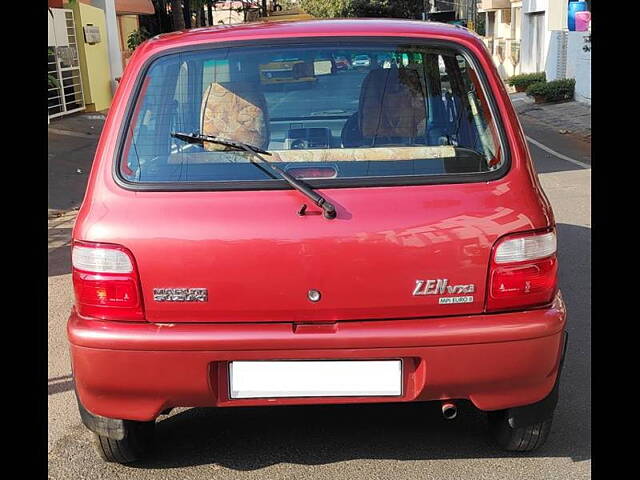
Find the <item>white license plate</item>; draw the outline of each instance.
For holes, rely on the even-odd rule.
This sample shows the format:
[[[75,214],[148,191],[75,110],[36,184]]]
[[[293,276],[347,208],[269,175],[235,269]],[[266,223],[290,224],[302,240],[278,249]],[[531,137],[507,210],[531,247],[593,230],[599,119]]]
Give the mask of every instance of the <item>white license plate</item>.
[[[232,399],[253,398],[321,397],[382,396],[402,396],[402,360],[340,361],[318,360],[320,361],[234,361],[229,364],[230,394]]]

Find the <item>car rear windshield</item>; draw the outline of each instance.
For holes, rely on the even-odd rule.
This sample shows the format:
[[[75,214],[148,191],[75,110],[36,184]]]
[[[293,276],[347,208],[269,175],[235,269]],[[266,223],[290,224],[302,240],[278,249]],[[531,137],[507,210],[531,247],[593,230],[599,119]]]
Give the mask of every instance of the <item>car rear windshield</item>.
[[[339,179],[341,185],[374,185],[382,180],[398,179],[404,184],[435,177],[449,179],[499,170],[505,162],[504,148],[482,76],[476,71],[469,55],[453,46],[417,42],[413,45],[398,41],[369,42],[342,40],[338,42],[299,40],[294,44],[228,46],[167,54],[152,61],[138,85],[137,97],[131,107],[118,166],[119,178],[131,183],[174,184],[201,182],[224,186],[287,187],[281,180],[254,164],[256,160],[244,150],[205,141],[192,142],[175,135],[208,136],[247,144],[272,153],[264,156],[297,178],[323,181],[327,186]]]

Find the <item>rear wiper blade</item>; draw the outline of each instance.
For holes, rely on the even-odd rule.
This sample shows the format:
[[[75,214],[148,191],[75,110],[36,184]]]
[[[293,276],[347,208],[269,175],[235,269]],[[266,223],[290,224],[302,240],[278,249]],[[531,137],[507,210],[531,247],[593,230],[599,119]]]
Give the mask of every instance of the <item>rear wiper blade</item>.
[[[245,149],[245,146],[256,152],[269,155],[272,153],[254,146],[231,140],[219,137],[200,134],[198,132],[190,134],[178,132],[172,132],[171,136],[179,139],[191,144],[201,144],[205,142],[211,143],[215,143],[240,149]]]
[[[328,219],[336,218],[336,208],[322,196],[316,192],[309,186],[292,176],[272,162],[264,158],[261,154],[271,155],[271,153],[255,146],[236,141],[223,138],[196,133],[190,134],[178,132],[172,132],[171,136],[189,143],[201,144],[205,142],[219,144],[243,150],[250,154],[255,158],[258,158],[262,163],[251,162],[266,171],[263,165],[267,166],[294,188],[314,202],[314,204],[323,209],[324,217]],[[304,212],[304,207],[299,211]]]

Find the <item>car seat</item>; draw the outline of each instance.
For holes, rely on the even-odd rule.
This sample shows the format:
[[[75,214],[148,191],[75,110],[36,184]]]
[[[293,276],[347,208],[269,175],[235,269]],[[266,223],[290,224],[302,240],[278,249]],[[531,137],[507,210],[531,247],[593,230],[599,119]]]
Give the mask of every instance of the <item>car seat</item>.
[[[201,112],[200,132],[205,135],[216,136],[249,144],[267,150],[270,140],[270,131],[267,104],[263,93],[252,82],[237,82],[221,83],[213,82],[206,90],[203,96]],[[209,151],[226,149],[226,147],[211,143],[204,142],[204,148]]]
[[[417,71],[413,69],[393,67],[371,70],[362,82],[358,111],[348,119],[343,128],[341,138],[344,147],[395,145],[424,143],[426,112],[424,91]]]

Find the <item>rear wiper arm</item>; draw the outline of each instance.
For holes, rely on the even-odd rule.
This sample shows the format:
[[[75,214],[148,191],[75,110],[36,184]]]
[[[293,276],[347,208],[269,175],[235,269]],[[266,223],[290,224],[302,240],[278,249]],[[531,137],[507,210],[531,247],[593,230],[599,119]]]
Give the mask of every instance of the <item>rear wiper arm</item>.
[[[246,151],[254,157],[259,159],[262,163],[251,162],[264,169],[263,165],[266,165],[294,188],[310,199],[319,207],[323,209],[324,217],[328,219],[332,219],[336,217],[336,208],[322,196],[307,185],[289,174],[272,162],[264,158],[261,154],[271,155],[271,153],[255,146],[236,141],[223,138],[196,133],[190,134],[178,132],[172,132],[171,136],[189,143],[201,144],[205,142],[219,144]]]
[[[205,142],[211,143],[215,143],[240,149],[244,149],[248,147],[255,152],[270,155],[272,153],[254,146],[231,140],[219,137],[200,134],[198,132],[190,134],[178,132],[172,132],[171,136],[179,139],[191,144],[201,144]]]

